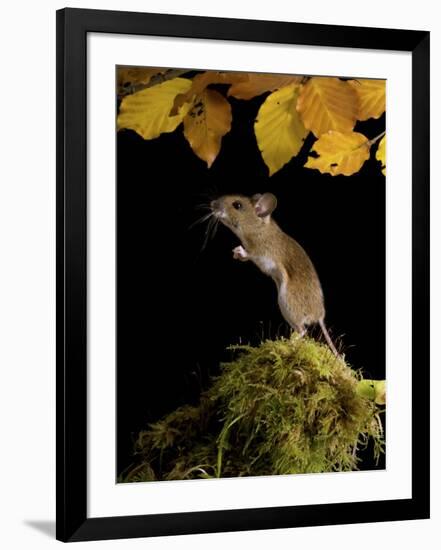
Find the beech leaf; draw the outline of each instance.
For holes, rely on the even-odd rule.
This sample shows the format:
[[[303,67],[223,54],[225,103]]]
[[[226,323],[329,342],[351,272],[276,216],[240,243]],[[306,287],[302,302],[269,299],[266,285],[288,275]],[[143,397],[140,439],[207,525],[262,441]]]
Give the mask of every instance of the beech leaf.
[[[228,96],[232,96],[238,99],[247,100],[260,95],[266,92],[282,88],[284,86],[294,83],[300,83],[303,77],[295,76],[249,73],[247,77],[231,85],[228,91]]]
[[[337,78],[329,77],[311,77],[303,87],[300,93],[297,105],[297,109],[306,128],[312,131],[317,138],[330,130],[342,132],[350,132],[355,125],[358,107],[358,97],[355,91],[348,83]]]
[[[347,82],[356,92],[359,100],[357,114],[357,120],[364,121],[370,118],[378,119],[383,113],[386,107],[386,91],[385,80],[371,79],[361,79],[357,80],[351,80]]]
[[[194,101],[192,106],[184,118],[184,135],[191,147],[194,153],[201,159],[207,163],[209,169],[219,153],[221,146],[222,137],[230,130],[232,117],[230,104],[221,94],[214,90],[209,89],[205,89]]]
[[[356,132],[351,132],[343,133],[335,131],[331,131],[322,135],[314,144],[312,148],[319,156],[316,158],[310,156],[304,167],[317,169],[322,173],[328,173],[334,176],[340,174],[349,176],[359,171],[366,160],[368,160],[370,152],[369,141],[364,135]]]
[[[299,85],[293,83],[278,90],[269,95],[260,107],[254,127],[258,145],[265,163],[269,170],[270,176],[279,170],[300,151],[305,138],[308,133],[303,124],[296,109],[296,105],[299,93]]]
[[[183,93],[189,89],[192,81],[178,77],[127,96],[121,101],[120,112],[117,122],[119,129],[127,128],[135,131],[145,139],[153,139],[166,132],[173,132],[182,121],[188,109],[182,109],[174,116],[169,116],[175,98],[178,94]]]
[[[248,77],[247,73],[233,72],[207,71],[197,75],[192,80],[191,87],[184,93],[178,95],[175,99],[173,107],[170,114],[172,115],[176,114],[181,106],[186,103],[190,103],[198,96],[211,84],[230,84],[244,80]]]
[[[376,154],[376,159],[381,162],[382,172],[385,176],[386,174],[386,136],[384,136],[381,140],[378,146]]]
[[[164,73],[167,69],[163,68],[151,67],[144,68],[138,67],[118,67],[117,72],[117,80],[118,94],[126,93],[132,87],[141,84],[148,84],[153,76]]]
[[[363,379],[358,382],[356,386],[356,393],[361,396],[365,398],[375,402],[380,405],[386,405],[386,380],[377,380]]]

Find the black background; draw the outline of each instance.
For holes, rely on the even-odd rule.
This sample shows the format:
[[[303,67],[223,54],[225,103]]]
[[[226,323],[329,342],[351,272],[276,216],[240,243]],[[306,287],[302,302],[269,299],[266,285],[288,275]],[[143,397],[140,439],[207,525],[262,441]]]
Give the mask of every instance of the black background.
[[[202,250],[206,225],[190,226],[201,214],[197,206],[223,194],[234,193],[250,194],[271,191],[278,197],[278,206],[273,216],[281,227],[304,247],[317,269],[325,295],[326,322],[334,341],[340,342],[348,360],[354,367],[363,369],[365,377],[379,379],[385,378],[385,179],[373,154],[358,174],[349,177],[324,175],[303,167],[314,138],[310,135],[298,156],[270,178],[257,146],[253,129],[253,123],[265,95],[249,101],[230,99],[233,112],[232,130],[223,138],[221,152],[210,169],[193,153],[183,135],[182,128],[148,142],[129,129],[117,133],[117,469],[119,473],[132,462],[133,441],[139,431],[182,404],[197,403],[201,390],[207,387],[210,376],[219,372],[219,363],[230,358],[227,346],[240,341],[257,344],[262,338],[290,334],[278,308],[275,284],[250,262],[244,263],[233,260],[231,250],[240,243],[226,227],[220,227],[214,239]],[[355,129],[372,139],[385,129],[385,115],[379,119],[356,124]],[[368,451],[360,468],[375,468]],[[314,328],[311,333],[321,339],[320,331]],[[384,468],[384,457],[377,467]]]

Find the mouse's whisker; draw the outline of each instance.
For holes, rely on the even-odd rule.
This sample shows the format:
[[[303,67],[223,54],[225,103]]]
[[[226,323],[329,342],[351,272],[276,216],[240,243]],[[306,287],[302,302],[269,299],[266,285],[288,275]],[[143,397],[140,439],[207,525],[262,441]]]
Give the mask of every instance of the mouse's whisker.
[[[209,220],[205,231],[204,240],[201,248],[201,252],[205,250],[208,241],[208,237],[212,222],[213,218],[210,218]]]
[[[210,236],[214,227],[217,226],[217,222],[218,222],[217,218],[211,217],[210,216],[205,233],[204,241],[201,250],[202,251],[206,248],[207,244],[210,239]]]
[[[214,220],[213,227],[212,225],[211,239],[215,239],[214,238],[217,232],[219,225],[219,219],[217,218],[213,218]]]
[[[208,203],[202,203],[197,205],[193,208],[196,210],[211,210],[210,204]]]
[[[211,210],[209,213],[204,215],[197,219],[189,226],[189,230],[198,225],[210,219],[214,214]]]

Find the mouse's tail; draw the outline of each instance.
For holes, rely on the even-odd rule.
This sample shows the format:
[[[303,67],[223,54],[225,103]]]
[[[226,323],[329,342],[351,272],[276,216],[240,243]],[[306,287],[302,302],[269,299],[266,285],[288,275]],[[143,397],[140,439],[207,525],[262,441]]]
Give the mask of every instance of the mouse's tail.
[[[339,357],[339,354],[328,332],[323,319],[319,319],[319,323],[322,331],[327,343],[329,347],[336,357]]]

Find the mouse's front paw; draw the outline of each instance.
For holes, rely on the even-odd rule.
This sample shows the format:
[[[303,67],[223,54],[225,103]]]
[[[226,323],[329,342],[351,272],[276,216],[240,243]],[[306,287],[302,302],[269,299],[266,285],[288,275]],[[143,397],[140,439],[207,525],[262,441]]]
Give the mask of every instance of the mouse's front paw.
[[[237,246],[237,247],[233,249],[233,258],[242,261],[247,261],[248,259],[248,254],[242,246]]]

